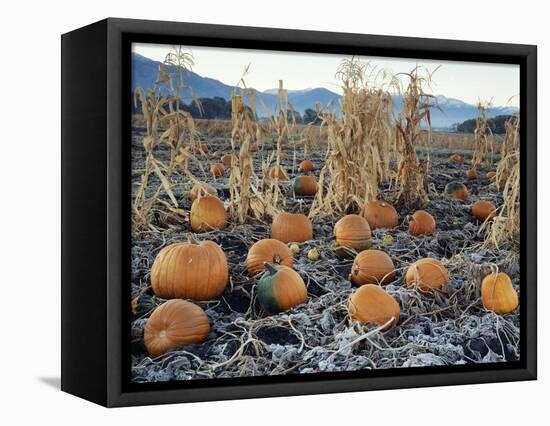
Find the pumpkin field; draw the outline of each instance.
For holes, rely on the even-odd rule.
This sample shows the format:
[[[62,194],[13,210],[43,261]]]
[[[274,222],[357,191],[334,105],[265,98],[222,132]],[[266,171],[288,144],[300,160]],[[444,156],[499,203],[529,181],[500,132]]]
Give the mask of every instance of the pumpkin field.
[[[389,85],[376,85],[368,80],[365,64],[350,58],[335,71],[343,93],[339,114],[317,107],[320,124],[297,125],[291,118],[292,108],[282,81],[278,85],[279,106],[267,119],[260,119],[254,94],[242,80],[233,92],[231,121],[197,120],[178,108],[186,90],[182,74],[159,68],[158,85],[171,81],[172,95],[163,95],[154,90],[136,90],[134,100],[141,112],[133,117],[131,148],[132,237],[131,252],[131,379],[135,382],[152,382],[507,362],[519,359],[520,334],[519,205],[519,120],[511,120],[502,138],[487,131],[486,106],[480,103],[475,135],[438,134],[430,128],[430,109],[437,108],[429,91],[429,75],[418,67],[408,72],[405,84],[398,88],[405,102],[398,115],[392,109]],[[172,71],[185,68],[190,59],[177,48],[165,61]]]

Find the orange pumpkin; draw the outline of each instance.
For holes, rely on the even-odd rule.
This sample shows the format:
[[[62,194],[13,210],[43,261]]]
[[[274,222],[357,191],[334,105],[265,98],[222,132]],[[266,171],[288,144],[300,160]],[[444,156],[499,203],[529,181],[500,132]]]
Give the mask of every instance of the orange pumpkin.
[[[282,212],[273,217],[271,234],[273,238],[285,243],[294,242],[304,242],[313,238],[313,228],[309,219],[304,214],[294,214]]]
[[[217,163],[212,165],[210,170],[213,177],[220,177],[224,175],[225,173],[225,168],[223,164],[224,163]]]
[[[450,156],[449,159],[451,162],[459,163],[463,163],[464,161],[464,157],[460,155],[456,154],[454,154]]]
[[[413,214],[409,220],[409,234],[416,236],[427,235],[431,235],[435,232],[436,224],[434,217],[426,211],[422,210],[418,210]]]
[[[289,179],[288,176],[282,166],[273,166],[269,171],[268,176],[272,179],[278,178],[280,180],[285,181]]]
[[[304,173],[307,173],[312,172],[315,170],[315,166],[313,162],[310,160],[306,159],[301,162],[299,166],[299,170]]]
[[[486,276],[482,281],[481,290],[482,301],[485,308],[500,314],[507,314],[513,312],[518,306],[519,302],[518,295],[512,284],[510,277],[505,273],[499,272],[501,273],[492,273]]]
[[[483,200],[477,200],[472,206],[472,213],[475,218],[483,222],[489,218],[493,218],[496,213],[496,207],[491,202]]]
[[[147,321],[144,331],[144,343],[149,354],[155,358],[174,348],[190,344],[203,342],[207,337],[210,331],[210,326],[208,318],[204,311],[198,306],[190,302],[178,299],[168,301],[161,305],[155,310]]]
[[[359,215],[353,214],[349,214],[340,219],[334,226],[334,235],[338,246],[351,248],[358,252],[370,248],[371,244],[371,229],[366,219]]]
[[[296,177],[293,181],[293,189],[295,194],[301,196],[311,196],[316,194],[318,187],[318,185],[315,177],[307,175],[305,176],[300,176]]]
[[[473,169],[469,169],[466,173],[466,178],[469,180],[474,180],[478,178],[477,172]]]
[[[364,208],[362,214],[368,222],[371,228],[371,229],[388,228],[393,228],[397,226],[398,222],[398,215],[396,209],[388,202],[381,200],[376,200],[368,203]]]
[[[387,330],[399,322],[400,314],[400,308],[398,302],[380,286],[371,284],[367,284],[360,287],[354,292],[349,301],[348,310],[352,319],[360,321],[364,323],[373,323],[378,325],[382,325],[389,323],[383,330]]]
[[[175,298],[187,298],[197,300],[210,300],[219,297],[223,292],[228,282],[228,266],[225,254],[217,244],[211,241],[204,241],[197,244],[190,242],[172,244],[162,249],[156,257],[151,270],[151,285],[154,292],[158,297],[166,299]]]
[[[227,224],[227,214],[223,202],[216,197],[210,195],[206,195],[195,199],[191,206],[190,221],[192,230],[196,232],[206,232],[211,230],[224,228]]]
[[[232,154],[225,154],[221,159],[222,164],[226,167],[231,167],[234,160],[236,164],[238,161],[238,159],[236,155]]]
[[[439,260],[431,258],[424,258],[413,263],[408,269],[405,277],[407,285],[412,286],[417,286],[421,292],[428,292],[434,289],[441,289],[443,285],[449,281],[448,273],[446,268]]]
[[[248,273],[253,276],[260,272],[264,272],[265,268],[264,263],[279,264],[293,268],[293,256],[289,247],[281,241],[274,239],[263,239],[253,244],[248,253],[246,261]]]
[[[214,196],[218,195],[217,194],[217,190],[215,188],[208,184],[204,182],[201,182],[194,185],[189,194],[191,201],[193,201],[199,196],[203,196],[208,194]]]
[[[350,279],[353,284],[357,286],[361,286],[365,284],[387,284],[395,279],[395,267],[391,258],[384,252],[380,250],[374,250],[373,249],[363,251],[357,255],[353,263],[350,276]]]
[[[266,271],[259,281],[257,288],[257,294],[258,300],[264,309],[269,313],[276,313],[287,310],[297,305],[307,302],[307,290],[304,281],[298,273],[289,267],[282,265],[274,265],[266,263],[265,265]]]
[[[490,172],[487,172],[486,177],[488,179],[492,179],[496,177],[496,172],[492,171],[488,171]]]

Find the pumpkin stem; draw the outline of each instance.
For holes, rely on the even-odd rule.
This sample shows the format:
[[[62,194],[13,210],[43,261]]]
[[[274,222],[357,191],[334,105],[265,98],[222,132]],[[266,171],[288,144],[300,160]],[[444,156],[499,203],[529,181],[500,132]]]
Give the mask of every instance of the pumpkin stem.
[[[190,232],[187,236],[188,242],[190,244],[196,244],[194,245],[198,244],[197,240],[194,237]]]
[[[264,266],[266,269],[268,273],[272,274],[272,275],[277,273],[277,269],[271,264],[267,263],[269,262],[264,262]]]
[[[282,259],[281,260],[281,256],[279,254],[275,254],[273,257],[273,262],[276,264],[280,264]]]

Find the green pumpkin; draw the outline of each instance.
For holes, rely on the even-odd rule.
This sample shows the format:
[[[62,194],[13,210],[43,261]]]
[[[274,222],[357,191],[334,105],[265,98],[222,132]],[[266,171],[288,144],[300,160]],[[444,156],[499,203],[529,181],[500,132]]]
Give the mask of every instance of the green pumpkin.
[[[306,175],[304,176],[298,176],[293,179],[292,184],[293,189],[295,194],[301,196],[312,196],[316,194],[318,188],[318,184],[316,179],[314,176]]]
[[[144,293],[135,298],[132,302],[132,311],[137,317],[142,316],[153,310],[156,306],[153,299],[150,295]]]
[[[461,200],[466,201],[468,197],[468,191],[465,185],[459,182],[449,182],[445,187],[445,192],[449,197]]]
[[[307,290],[304,281],[297,272],[287,266],[264,263],[266,271],[259,280],[257,287],[257,298],[264,310],[271,314],[285,311],[297,305],[307,302]]]

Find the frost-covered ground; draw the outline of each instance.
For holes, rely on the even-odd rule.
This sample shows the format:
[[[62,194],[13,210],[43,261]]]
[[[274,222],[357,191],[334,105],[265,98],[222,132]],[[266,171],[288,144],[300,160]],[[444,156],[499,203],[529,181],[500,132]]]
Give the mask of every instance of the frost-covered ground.
[[[143,345],[143,329],[149,314],[132,319],[132,381],[142,382],[359,370],[511,361],[519,359],[519,309],[511,315],[500,316],[484,310],[479,296],[480,276],[483,266],[493,264],[510,275],[519,292],[519,254],[516,247],[503,247],[499,252],[480,249],[479,225],[469,212],[471,203],[479,199],[488,199],[499,205],[502,199],[483,176],[472,183],[463,179],[467,165],[450,165],[447,160],[448,152],[431,153],[430,204],[426,209],[437,219],[437,231],[433,237],[411,237],[407,231],[406,216],[413,212],[401,210],[399,226],[391,230],[373,231],[373,247],[389,253],[398,271],[395,281],[383,287],[397,299],[401,307],[400,324],[384,333],[374,331],[375,327],[362,325],[349,320],[346,301],[354,289],[348,279],[352,261],[337,258],[333,250],[333,224],[338,219],[313,221],[315,240],[302,244],[294,266],[303,278],[308,289],[308,302],[289,311],[266,317],[255,302],[255,280],[246,275],[245,259],[248,249],[256,240],[270,237],[270,224],[252,220],[246,225],[230,225],[225,229],[197,235],[196,240],[209,239],[219,244],[227,255],[230,271],[230,282],[221,298],[208,302],[195,302],[207,312],[211,325],[211,333],[204,343],[174,350],[154,360],[148,356]],[[149,272],[157,252],[168,243],[184,240],[190,231],[190,225],[159,217],[154,224],[160,232],[145,232],[134,236],[132,251],[132,295],[136,296],[149,285]],[[409,263],[427,256],[442,259],[449,269],[450,283],[433,295],[423,295],[404,286],[404,275]],[[443,194],[444,185],[453,180],[463,181],[471,193],[467,203],[447,199]],[[135,130],[133,150],[133,191],[137,189],[143,162],[140,130]],[[294,198],[286,183],[282,189],[287,195],[287,211],[308,213],[311,200]],[[182,177],[175,192],[184,210],[191,207],[186,194],[192,185]],[[221,199],[230,196],[226,177],[206,180],[218,190]],[[210,153],[216,149],[228,152],[227,139],[210,140]],[[308,261],[306,253],[313,246],[321,252],[321,258],[315,262]],[[320,169],[324,152],[320,150],[308,156]],[[289,172],[292,168],[292,156],[290,150],[283,164]],[[391,234],[394,240],[390,246],[383,243],[385,234]],[[154,298],[159,305],[164,300]],[[195,170],[199,179],[204,178]]]

